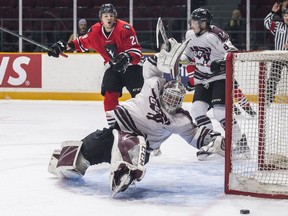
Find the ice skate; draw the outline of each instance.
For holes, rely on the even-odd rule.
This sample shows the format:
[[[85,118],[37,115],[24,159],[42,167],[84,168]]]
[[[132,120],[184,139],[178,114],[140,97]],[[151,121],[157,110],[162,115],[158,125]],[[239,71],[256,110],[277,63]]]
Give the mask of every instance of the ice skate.
[[[256,111],[253,110],[251,106],[246,106],[243,108],[246,113],[252,117],[255,117],[257,115]]]
[[[243,134],[242,137],[236,144],[232,151],[233,153],[233,155],[244,156],[246,158],[250,158],[250,149],[248,145],[247,139],[245,134]]]
[[[233,110],[234,114],[238,116],[239,115],[241,115],[241,110],[235,105],[233,105]]]
[[[218,154],[224,157],[225,153],[225,140],[222,136],[218,136],[214,141],[210,143],[206,146],[201,147],[197,153],[196,153],[198,160],[202,161],[203,160],[204,160],[209,156],[213,154]]]
[[[158,148],[154,150],[153,151],[154,156],[159,156],[163,153],[162,152],[160,148]]]

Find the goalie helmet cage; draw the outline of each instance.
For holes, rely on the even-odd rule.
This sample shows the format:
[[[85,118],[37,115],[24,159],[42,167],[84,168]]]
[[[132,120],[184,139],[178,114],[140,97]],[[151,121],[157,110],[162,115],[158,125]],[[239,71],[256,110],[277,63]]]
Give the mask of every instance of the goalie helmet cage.
[[[287,69],[288,63],[288,51],[253,51],[251,52],[228,53],[226,60],[226,96],[225,159],[225,193],[229,194],[244,195],[267,198],[288,199],[288,143],[287,139],[288,129],[288,73]],[[245,113],[238,117],[233,114],[233,104],[235,101],[237,91],[234,91],[234,84],[236,79],[240,88],[245,95],[255,111],[257,111],[257,116],[251,117]],[[235,140],[243,134],[246,135],[248,145],[250,149],[250,154],[241,154],[241,148],[236,148]],[[237,133],[233,128],[233,121],[236,120],[241,128],[241,134]],[[270,103],[271,94],[275,93],[274,101]],[[272,72],[279,75],[271,75]]]

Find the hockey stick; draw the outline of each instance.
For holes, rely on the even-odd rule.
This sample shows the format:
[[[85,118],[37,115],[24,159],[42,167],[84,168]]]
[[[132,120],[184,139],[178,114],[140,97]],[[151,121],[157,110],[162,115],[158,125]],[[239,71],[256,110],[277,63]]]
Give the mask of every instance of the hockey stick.
[[[158,49],[159,47],[159,31],[161,35],[165,45],[166,45],[167,49],[169,47],[169,43],[165,28],[163,23],[161,17],[159,17],[158,20],[156,28],[156,44]]]
[[[170,51],[171,48],[170,45],[166,32],[163,22],[161,18],[162,17],[159,17],[157,22],[156,31],[156,44],[158,49],[159,47],[159,31],[161,35],[165,45],[167,51]],[[174,75],[171,71],[170,74],[171,78],[176,79],[178,81],[182,80],[179,74],[179,60],[178,60],[174,67]]]
[[[159,31],[161,35],[164,42],[164,43],[168,49],[168,51],[171,49],[170,44],[168,40],[168,39],[164,25],[162,20],[160,16],[158,19],[158,20],[156,28],[156,44],[158,49],[159,47]],[[208,64],[196,63],[192,63],[193,65],[197,65],[201,66],[210,67],[210,65]]]
[[[48,47],[31,39],[27,38],[26,37],[19,34],[13,32],[5,28],[0,26],[0,30],[1,30],[12,35],[22,39],[35,45],[44,49],[48,51],[50,51],[52,50]],[[60,53],[60,55],[66,58],[69,56],[63,53]]]

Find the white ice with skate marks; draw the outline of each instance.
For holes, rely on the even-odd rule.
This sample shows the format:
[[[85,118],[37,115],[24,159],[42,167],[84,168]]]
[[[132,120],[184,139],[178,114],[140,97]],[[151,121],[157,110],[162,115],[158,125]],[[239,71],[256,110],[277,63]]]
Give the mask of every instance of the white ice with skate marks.
[[[78,181],[60,181],[46,171],[50,156],[54,149],[59,147],[61,142],[67,140],[79,140],[95,129],[103,127],[106,123],[102,102],[48,101],[1,100],[0,105],[0,172],[1,186],[0,215],[7,216],[19,215],[24,216],[76,215],[100,215],[110,216],[135,215],[140,216],[144,215],[171,216],[207,216],[240,215],[240,209],[250,209],[251,215],[263,216],[279,215],[287,215],[288,204],[287,200],[272,200],[238,196],[224,195],[224,159],[217,156],[208,161],[199,162],[196,157],[196,150],[183,142],[179,136],[173,136],[162,145],[162,155],[158,157],[152,155],[148,164],[146,174],[142,182],[137,182],[134,189],[132,185],[124,192],[118,194],[115,199],[111,198],[111,191],[109,187],[109,164],[104,164],[90,167],[82,180]],[[187,103],[183,105],[189,108],[191,104]]]

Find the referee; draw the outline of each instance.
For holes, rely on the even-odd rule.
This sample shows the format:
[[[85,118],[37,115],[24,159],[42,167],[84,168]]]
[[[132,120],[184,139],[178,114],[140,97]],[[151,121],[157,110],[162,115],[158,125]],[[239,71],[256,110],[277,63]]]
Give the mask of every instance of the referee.
[[[288,50],[288,8],[285,9],[282,14],[283,20],[276,21],[273,19],[275,14],[281,9],[281,4],[280,4],[276,2],[273,6],[271,11],[264,19],[264,26],[275,36],[274,40],[275,46],[275,50]],[[268,87],[266,101],[267,105],[269,105],[274,101],[278,83],[280,83],[282,70],[284,66],[288,67],[288,62],[283,62],[275,61],[273,62],[272,63],[270,73],[267,82],[266,86]]]

